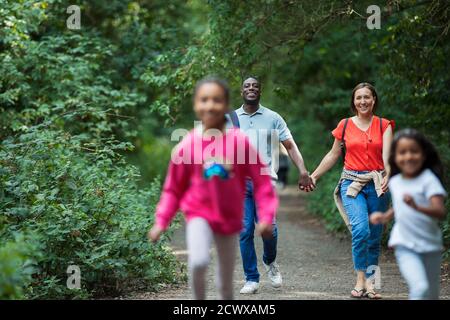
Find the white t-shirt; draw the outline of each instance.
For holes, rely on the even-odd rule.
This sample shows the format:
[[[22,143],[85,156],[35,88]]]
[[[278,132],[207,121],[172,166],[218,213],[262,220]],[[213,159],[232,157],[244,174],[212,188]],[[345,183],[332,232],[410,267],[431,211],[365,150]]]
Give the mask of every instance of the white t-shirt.
[[[403,195],[408,194],[413,198],[417,205],[426,207],[430,206],[430,197],[437,195],[448,196],[439,180],[430,169],[426,169],[416,177],[411,179],[406,179],[400,173],[391,178],[389,184],[389,189],[391,193],[395,218],[395,222],[390,237],[388,245],[391,247],[398,245],[404,246],[419,253],[439,251],[443,249],[442,240],[442,234],[438,224],[438,220],[414,209],[408,205],[403,200]]]

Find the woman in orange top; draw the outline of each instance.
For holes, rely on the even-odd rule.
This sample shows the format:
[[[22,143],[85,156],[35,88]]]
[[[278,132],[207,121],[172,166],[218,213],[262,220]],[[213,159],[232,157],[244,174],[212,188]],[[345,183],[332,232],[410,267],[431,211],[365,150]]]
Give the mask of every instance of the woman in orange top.
[[[353,89],[351,101],[351,109],[356,115],[348,119],[341,120],[336,128],[331,132],[335,139],[332,147],[311,176],[315,185],[316,181],[326,172],[332,168],[344,150],[344,168],[339,186],[341,199],[351,226],[352,238],[352,252],[354,267],[357,273],[356,285],[351,292],[351,297],[357,298],[366,297],[373,299],[380,299],[381,295],[375,292],[373,284],[369,278],[378,266],[378,261],[382,231],[382,226],[369,224],[369,215],[374,212],[386,210],[388,205],[388,185],[389,169],[388,162],[390,145],[392,141],[392,137],[394,122],[379,117],[374,115],[378,105],[378,97],[375,89],[370,83],[360,83]]]

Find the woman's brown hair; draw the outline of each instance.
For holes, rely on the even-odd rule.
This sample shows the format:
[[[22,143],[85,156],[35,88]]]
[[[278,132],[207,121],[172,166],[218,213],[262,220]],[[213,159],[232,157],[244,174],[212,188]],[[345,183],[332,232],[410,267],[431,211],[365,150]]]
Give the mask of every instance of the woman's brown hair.
[[[357,110],[354,104],[354,100],[355,92],[360,89],[364,88],[368,88],[371,92],[373,97],[374,97],[375,101],[373,109],[373,113],[375,112],[378,106],[379,100],[375,87],[369,83],[365,82],[362,82],[355,86],[355,87],[352,92],[351,101],[351,102],[350,106],[352,111],[356,114],[357,114]]]

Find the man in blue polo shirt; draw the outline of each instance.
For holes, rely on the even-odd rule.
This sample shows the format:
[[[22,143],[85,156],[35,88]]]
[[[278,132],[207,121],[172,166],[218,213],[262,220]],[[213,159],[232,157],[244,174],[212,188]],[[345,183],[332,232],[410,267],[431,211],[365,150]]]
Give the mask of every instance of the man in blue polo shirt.
[[[277,174],[278,146],[280,142],[284,145],[292,161],[299,170],[299,178],[298,183],[301,190],[309,191],[313,189],[313,184],[307,171],[301,154],[283,118],[277,113],[259,104],[261,93],[261,85],[255,77],[249,77],[242,83],[241,94],[245,103],[235,111],[231,118],[236,122],[240,129],[248,135],[250,141],[270,168],[270,174],[273,181],[277,181]],[[244,228],[240,235],[240,248],[246,281],[240,292],[242,294],[249,294],[256,293],[259,288],[260,275],[257,268],[257,258],[254,243],[255,224],[257,220],[256,208],[253,193],[253,185],[250,180],[247,183],[244,210]],[[275,261],[277,252],[277,226],[274,220],[273,239],[263,239],[263,260],[268,276],[273,287],[278,288],[282,285],[282,277],[278,265]]]

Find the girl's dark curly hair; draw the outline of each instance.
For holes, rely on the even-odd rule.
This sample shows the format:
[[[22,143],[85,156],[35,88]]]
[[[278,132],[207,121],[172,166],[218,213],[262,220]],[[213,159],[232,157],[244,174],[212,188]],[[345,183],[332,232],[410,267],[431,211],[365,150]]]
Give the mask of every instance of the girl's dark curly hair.
[[[424,163],[419,173],[427,168],[431,170],[439,179],[443,184],[444,169],[441,160],[437,151],[433,144],[421,133],[414,129],[407,128],[400,131],[395,134],[391,147],[389,159],[389,163],[391,170],[391,177],[401,172],[395,162],[396,151],[399,140],[403,138],[411,139],[417,142],[421,148],[424,155],[425,159]]]

